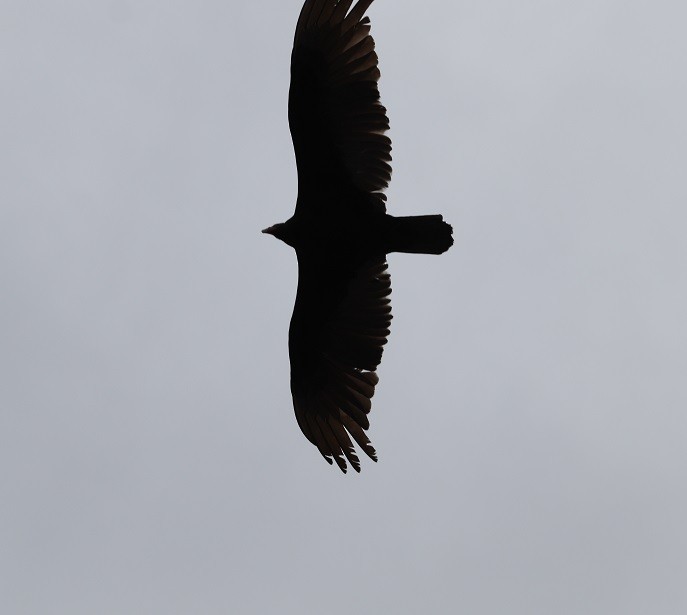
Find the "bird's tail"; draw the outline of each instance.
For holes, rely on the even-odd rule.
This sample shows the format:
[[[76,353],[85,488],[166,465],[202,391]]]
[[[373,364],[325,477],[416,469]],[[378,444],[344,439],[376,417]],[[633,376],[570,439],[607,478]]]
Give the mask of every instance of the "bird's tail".
[[[419,253],[428,254],[441,254],[449,249],[454,243],[452,235],[453,231],[452,226],[445,222],[441,215],[423,215],[425,216],[392,217],[389,252]]]

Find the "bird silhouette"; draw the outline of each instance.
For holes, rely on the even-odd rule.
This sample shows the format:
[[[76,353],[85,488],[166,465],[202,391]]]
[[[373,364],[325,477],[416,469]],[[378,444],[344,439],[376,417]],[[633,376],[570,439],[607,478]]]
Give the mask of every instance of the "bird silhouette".
[[[386,213],[384,190],[391,180],[391,142],[385,132],[390,128],[385,107],[380,103],[378,59],[366,11],[373,0],[342,0],[306,0],[298,19],[292,52],[288,115],[297,164],[298,194],[295,212],[290,219],[263,230],[296,249],[299,276],[296,299],[289,332],[292,395],[296,418],[304,435],[331,465],[333,461],[346,473],[347,460],[358,473],[361,465],[352,440],[375,462],[378,456],[365,432],[369,427],[368,415],[378,378],[376,373],[388,335],[392,317],[389,296],[392,290],[385,256],[392,252],[442,254],[453,244],[452,227],[439,215],[395,217]]]

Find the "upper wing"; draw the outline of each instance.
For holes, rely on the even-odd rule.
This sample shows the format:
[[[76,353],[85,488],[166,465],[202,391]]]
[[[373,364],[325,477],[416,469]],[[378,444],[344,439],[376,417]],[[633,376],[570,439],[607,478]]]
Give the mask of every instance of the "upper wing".
[[[387,187],[391,177],[391,140],[384,134],[389,127],[386,110],[379,101],[377,56],[370,32],[369,18],[363,16],[373,0],[359,0],[349,12],[353,0],[305,0],[297,25],[291,62],[291,83],[289,97],[289,121],[297,162],[300,194],[351,184],[365,192],[376,192]]]
[[[315,445],[330,464],[333,458],[342,471],[346,472],[346,458],[356,470],[360,472],[360,463],[348,434],[353,438],[369,457],[376,461],[376,453],[364,431],[369,427],[368,415],[378,378],[375,372],[388,337],[391,318],[390,295],[391,291],[390,278],[384,257],[375,258],[352,271],[327,272],[299,254],[299,285],[289,335],[289,350],[291,362],[291,388],[297,421],[305,436]]]

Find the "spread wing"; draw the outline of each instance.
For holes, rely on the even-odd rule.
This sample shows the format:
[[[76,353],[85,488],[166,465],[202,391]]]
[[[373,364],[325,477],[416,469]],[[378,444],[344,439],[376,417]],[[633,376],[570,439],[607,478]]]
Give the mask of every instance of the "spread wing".
[[[363,15],[373,0],[359,0],[349,12],[353,0],[305,0],[297,25],[291,62],[291,83],[289,97],[289,120],[298,168],[299,195],[327,192],[351,185],[364,192],[375,193],[387,187],[391,177],[391,140],[384,134],[389,127],[386,110],[379,101],[377,56],[373,39],[370,35],[370,20]]]
[[[320,259],[309,259],[299,253],[299,278],[297,295],[289,335],[289,351],[291,362],[291,388],[297,421],[304,434],[331,465],[333,459],[342,471],[346,472],[346,458],[356,471],[360,471],[360,464],[351,437],[370,458],[376,461],[376,454],[365,432],[369,426],[368,415],[378,378],[375,372],[388,337],[391,318],[390,295],[391,291],[390,278],[384,256],[376,258],[353,270],[346,270],[345,265],[323,267]]]

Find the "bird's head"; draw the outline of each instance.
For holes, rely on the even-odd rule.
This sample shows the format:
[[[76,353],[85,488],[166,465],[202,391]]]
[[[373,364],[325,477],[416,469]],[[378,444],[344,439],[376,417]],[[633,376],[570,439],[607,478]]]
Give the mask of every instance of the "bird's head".
[[[294,245],[294,239],[291,225],[287,222],[285,223],[278,223],[263,230],[262,233],[271,235],[283,241],[287,244],[293,247]]]

